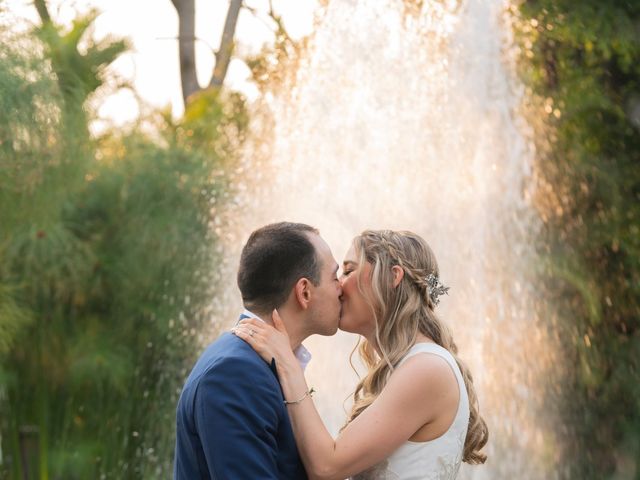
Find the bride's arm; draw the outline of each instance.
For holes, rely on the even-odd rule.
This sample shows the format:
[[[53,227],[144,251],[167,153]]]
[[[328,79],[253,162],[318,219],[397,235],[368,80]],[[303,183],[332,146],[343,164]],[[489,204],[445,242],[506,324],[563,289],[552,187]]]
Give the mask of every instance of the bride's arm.
[[[301,366],[291,351],[285,329],[279,317],[274,312],[274,323],[277,329],[256,320],[245,320],[235,333],[249,343],[268,363],[274,357],[285,399],[289,402],[300,401],[288,404],[288,411],[300,454],[310,479],[340,480],[370,468],[386,458],[411,437],[419,428],[433,419],[441,409],[443,404],[442,392],[451,391],[445,387],[451,370],[444,360],[432,355],[419,355],[410,359],[394,372],[383,391],[372,404],[353,421],[334,439],[327,430],[310,397]]]

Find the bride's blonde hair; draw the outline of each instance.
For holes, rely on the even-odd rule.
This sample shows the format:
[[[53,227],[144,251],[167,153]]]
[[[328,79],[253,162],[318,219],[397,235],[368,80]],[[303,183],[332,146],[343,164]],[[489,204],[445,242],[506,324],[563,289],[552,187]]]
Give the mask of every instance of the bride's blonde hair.
[[[403,231],[377,231],[367,230],[353,240],[360,267],[367,262],[371,264],[371,295],[367,295],[358,283],[361,292],[371,305],[376,324],[375,337],[382,359],[377,353],[373,345],[366,340],[360,345],[359,353],[368,370],[367,374],[358,384],[354,393],[354,404],[347,423],[351,422],[376,399],[386,384],[394,368],[415,343],[419,332],[446,349],[454,356],[462,374],[469,399],[470,417],[462,460],[471,464],[485,463],[486,455],[480,451],[488,439],[488,427],[480,415],[478,401],[469,369],[457,356],[457,349],[450,331],[434,312],[435,303],[429,292],[427,277],[431,274],[438,277],[439,273],[434,253],[423,239],[414,233]],[[392,266],[400,266],[404,271],[404,276],[398,286],[394,288]]]

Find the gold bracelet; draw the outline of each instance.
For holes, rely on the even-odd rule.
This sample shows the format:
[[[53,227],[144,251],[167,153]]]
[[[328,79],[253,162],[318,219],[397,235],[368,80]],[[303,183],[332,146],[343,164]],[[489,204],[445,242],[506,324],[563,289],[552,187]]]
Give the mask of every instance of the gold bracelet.
[[[287,405],[298,404],[304,400],[307,396],[312,396],[314,392],[315,394],[315,390],[313,387],[307,391],[300,399],[294,401],[290,401],[284,400],[284,404]]]

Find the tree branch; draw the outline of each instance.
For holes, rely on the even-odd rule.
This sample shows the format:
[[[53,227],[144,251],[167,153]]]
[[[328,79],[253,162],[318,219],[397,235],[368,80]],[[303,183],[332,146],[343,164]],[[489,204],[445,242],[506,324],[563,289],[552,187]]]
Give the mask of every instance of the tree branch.
[[[43,24],[51,21],[51,17],[45,0],[34,0],[34,5],[38,13]]]
[[[234,45],[234,38],[239,12],[242,5],[242,0],[231,0],[224,27],[219,49],[216,55],[216,62],[209,86],[218,88],[222,86],[227,73]]]
[[[270,0],[269,3],[269,9],[266,15],[274,24],[270,24],[264,17],[264,11],[261,16],[258,9],[245,4],[242,6],[253,14],[253,15],[270,29],[274,30],[274,34],[277,36],[280,36],[290,43],[294,43],[285,28],[281,16],[276,14],[274,10],[272,1]],[[275,23],[275,29],[272,27]]]

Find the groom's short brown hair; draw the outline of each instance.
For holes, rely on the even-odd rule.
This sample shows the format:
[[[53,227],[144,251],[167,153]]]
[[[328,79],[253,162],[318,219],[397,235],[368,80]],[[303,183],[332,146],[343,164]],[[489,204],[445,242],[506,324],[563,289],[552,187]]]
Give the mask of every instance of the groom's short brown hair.
[[[241,253],[237,282],[246,308],[260,312],[268,312],[282,305],[286,300],[296,282],[301,278],[307,278],[316,286],[320,281],[320,264],[316,250],[309,238],[309,234],[319,234],[317,229],[306,224],[285,222],[279,222],[262,227],[251,234]]]

